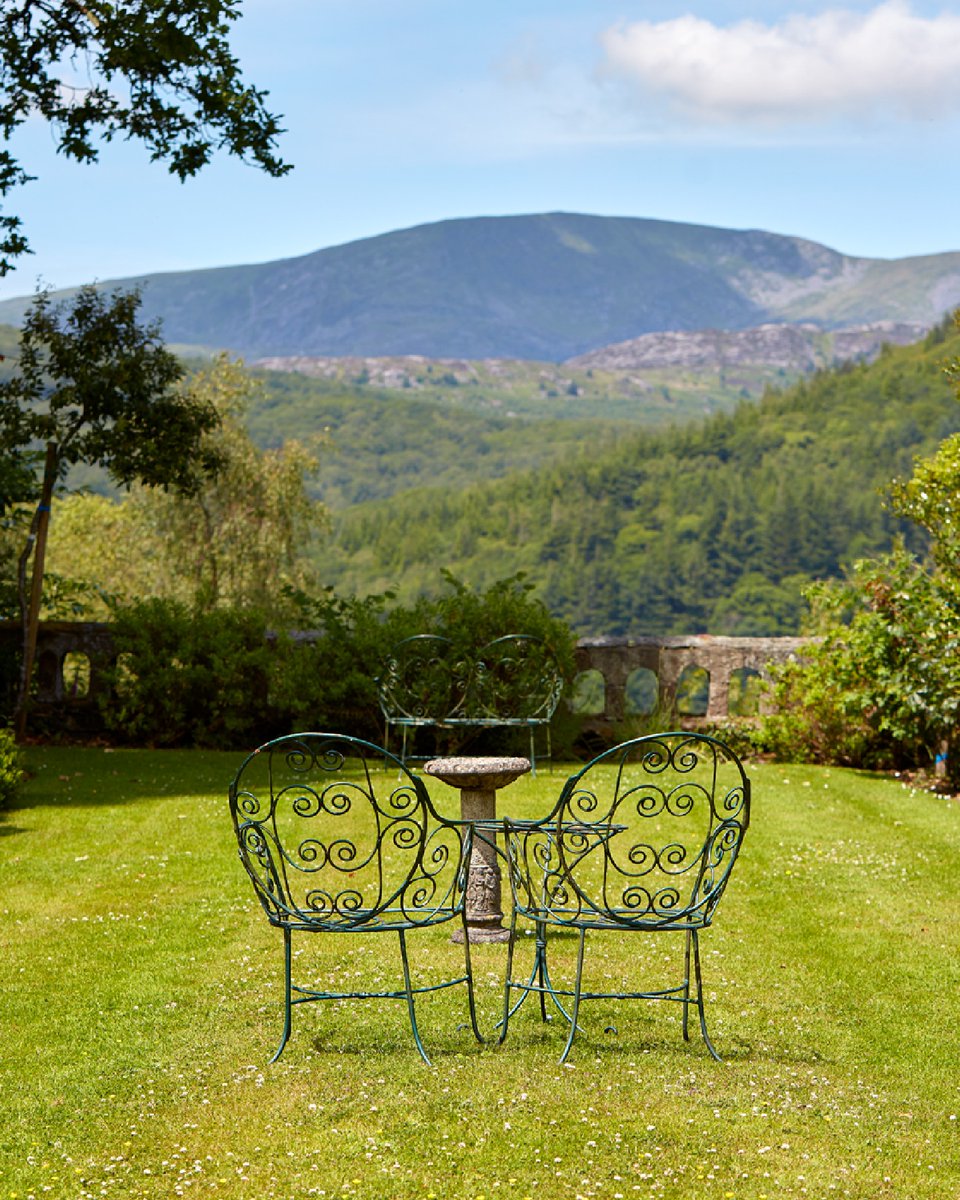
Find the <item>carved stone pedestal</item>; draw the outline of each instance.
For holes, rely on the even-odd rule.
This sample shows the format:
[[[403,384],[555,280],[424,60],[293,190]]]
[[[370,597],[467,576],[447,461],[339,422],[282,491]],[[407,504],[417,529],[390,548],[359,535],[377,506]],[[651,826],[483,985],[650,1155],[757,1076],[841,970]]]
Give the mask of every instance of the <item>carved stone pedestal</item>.
[[[496,792],[530,770],[530,760],[522,757],[453,757],[435,759],[425,763],[424,772],[461,791],[461,819],[476,823],[470,872],[467,888],[466,911],[468,936],[471,943],[509,940],[509,931],[502,927],[501,876],[493,829],[496,818]],[[463,940],[459,929],[453,936],[455,940]]]

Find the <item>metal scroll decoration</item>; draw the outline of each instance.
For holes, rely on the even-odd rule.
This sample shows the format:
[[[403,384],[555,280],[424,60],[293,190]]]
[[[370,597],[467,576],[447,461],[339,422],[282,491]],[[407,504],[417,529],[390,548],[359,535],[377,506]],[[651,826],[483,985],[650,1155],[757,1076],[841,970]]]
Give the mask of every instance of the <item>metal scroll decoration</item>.
[[[420,634],[401,641],[387,660],[378,682],[381,709],[389,719],[440,724],[504,723],[548,720],[557,706],[563,686],[562,674],[551,652],[541,639],[528,634],[509,634],[489,642],[472,655],[459,650],[450,639],[438,635]]]
[[[553,922],[595,926],[702,927],[709,924],[735,862],[749,818],[749,798],[741,768],[728,758],[724,747],[707,737],[682,733],[629,741],[595,760],[566,784],[553,815],[538,828],[514,833],[509,852],[514,886],[523,909]]]
[[[403,770],[397,783],[395,763],[387,773],[356,740],[326,735],[307,736],[270,743],[248,761],[231,791],[231,806],[241,858],[271,923],[294,928],[346,931],[353,927],[412,928],[445,920],[462,908],[468,848],[468,832],[433,820],[423,785]]]

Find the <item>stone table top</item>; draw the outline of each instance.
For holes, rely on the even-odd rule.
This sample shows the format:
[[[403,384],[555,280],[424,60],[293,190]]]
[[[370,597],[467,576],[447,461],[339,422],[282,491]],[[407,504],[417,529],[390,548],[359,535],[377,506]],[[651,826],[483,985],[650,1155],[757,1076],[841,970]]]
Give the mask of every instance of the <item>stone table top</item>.
[[[469,791],[495,791],[507,786],[521,775],[531,771],[531,761],[524,757],[476,757],[464,756],[439,758],[428,761],[424,767],[424,772],[452,786]]]

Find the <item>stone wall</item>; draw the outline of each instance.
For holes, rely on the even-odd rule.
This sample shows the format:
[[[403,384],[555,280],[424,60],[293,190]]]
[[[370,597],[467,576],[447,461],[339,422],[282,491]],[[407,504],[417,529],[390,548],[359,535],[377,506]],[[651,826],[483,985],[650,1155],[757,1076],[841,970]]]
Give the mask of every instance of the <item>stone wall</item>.
[[[599,711],[583,714],[584,726],[600,735],[609,735],[630,716],[629,690],[631,675],[640,668],[654,673],[661,707],[672,711],[683,672],[694,667],[706,673],[709,683],[704,712],[680,714],[684,727],[730,720],[730,687],[738,672],[750,672],[765,677],[769,664],[784,661],[801,653],[806,639],[713,637],[704,635],[687,637],[601,638],[582,639],[577,645],[577,667],[580,672],[596,671],[602,679],[602,699]],[[97,623],[45,622],[40,625],[37,650],[38,686],[36,713],[46,726],[74,732],[95,732],[99,724],[97,700],[104,687],[103,670],[113,662],[114,654],[110,625]],[[11,661],[20,643],[20,626],[13,622],[0,622],[0,655]]]
[[[650,671],[656,677],[660,708],[665,711],[675,709],[679,682],[685,671],[698,669],[706,673],[708,684],[705,712],[699,713],[681,713],[683,727],[694,728],[699,725],[721,722],[733,718],[730,709],[731,686],[738,672],[750,673],[766,680],[769,666],[799,656],[808,639],[793,637],[751,638],[692,635],[685,637],[604,638],[580,639],[577,648],[577,667],[580,672],[597,671],[603,677],[603,707],[600,712],[584,714],[584,725],[598,733],[608,733],[631,715],[628,699],[628,685],[632,673],[638,670]]]

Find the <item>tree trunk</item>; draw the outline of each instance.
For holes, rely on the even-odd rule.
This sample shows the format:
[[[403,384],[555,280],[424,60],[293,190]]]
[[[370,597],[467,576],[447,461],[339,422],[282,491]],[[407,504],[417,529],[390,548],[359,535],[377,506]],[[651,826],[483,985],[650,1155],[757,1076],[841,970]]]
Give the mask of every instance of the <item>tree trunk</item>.
[[[20,685],[14,719],[14,730],[17,741],[22,742],[25,736],[30,697],[30,687],[36,650],[46,545],[53,491],[56,479],[58,462],[58,445],[50,441],[47,445],[41,494],[26,546],[19,563],[18,579],[21,615],[23,626],[23,646]],[[26,594],[26,569],[32,548],[33,557],[31,584],[29,598]]]

